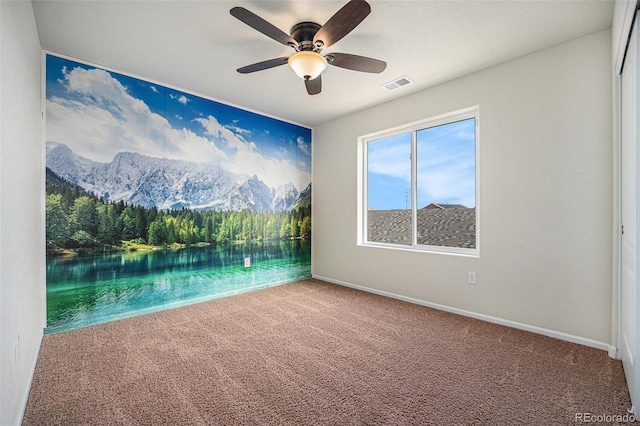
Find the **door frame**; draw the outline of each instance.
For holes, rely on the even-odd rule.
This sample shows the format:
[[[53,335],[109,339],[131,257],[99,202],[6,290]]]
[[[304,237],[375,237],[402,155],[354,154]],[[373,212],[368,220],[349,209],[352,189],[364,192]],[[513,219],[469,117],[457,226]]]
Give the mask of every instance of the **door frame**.
[[[637,24],[637,12],[640,5],[640,0],[627,0],[621,31],[613,36],[620,36],[618,49],[615,53],[614,86],[616,103],[614,110],[614,137],[617,141],[616,145],[617,153],[617,200],[616,204],[618,222],[615,226],[614,234],[617,239],[617,252],[615,256],[616,262],[617,284],[612,327],[615,327],[612,336],[616,341],[613,347],[617,349],[609,355],[622,360],[624,347],[623,326],[625,312],[623,308],[623,252],[623,205],[624,201],[622,189],[624,184],[622,163],[623,139],[623,130],[622,75],[624,64],[635,23]],[[635,126],[636,130],[635,147],[636,155],[631,165],[631,171],[636,180],[635,199],[630,201],[636,205],[635,226],[636,231],[634,236],[636,249],[635,266],[636,273],[633,284],[635,288],[635,310],[634,317],[638,318],[638,307],[640,303],[640,293],[638,273],[640,269],[640,208],[640,147],[637,142],[640,135],[640,78],[640,55],[637,55],[636,62],[636,121]],[[636,326],[634,333],[635,349],[631,356],[635,362],[624,365],[632,403],[631,411],[637,416],[640,408],[640,355],[638,354],[640,346],[640,327]],[[636,47],[636,55],[640,50],[640,42]],[[635,34],[637,42],[640,34]]]

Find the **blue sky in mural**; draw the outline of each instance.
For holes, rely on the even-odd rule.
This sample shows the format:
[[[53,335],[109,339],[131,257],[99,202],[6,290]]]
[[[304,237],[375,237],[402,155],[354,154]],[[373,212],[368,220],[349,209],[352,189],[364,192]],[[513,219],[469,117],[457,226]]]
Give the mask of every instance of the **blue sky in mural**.
[[[274,187],[292,182],[300,192],[311,182],[311,133],[310,129],[226,105],[156,84],[48,54],[46,64],[47,140],[64,143],[77,154],[95,161],[108,162],[119,152],[137,152],[144,155],[201,163],[213,163],[229,171],[244,175],[256,175],[268,185]]]

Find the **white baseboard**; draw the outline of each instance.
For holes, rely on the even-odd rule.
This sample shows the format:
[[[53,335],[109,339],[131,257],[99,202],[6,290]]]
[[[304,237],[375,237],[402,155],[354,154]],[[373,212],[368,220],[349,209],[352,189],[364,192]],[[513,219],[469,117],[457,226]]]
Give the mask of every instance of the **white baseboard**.
[[[314,274],[313,278],[379,295],[396,299],[452,313],[497,324],[535,333],[565,341],[582,345],[606,351],[610,357],[617,359],[617,348],[607,343],[601,342],[583,337],[548,329],[501,318],[434,303],[397,294],[366,287]]]
[[[35,373],[36,366],[40,351],[42,342],[44,335],[44,330],[42,330],[40,336],[32,363],[29,377],[27,386],[21,400],[20,407],[20,415],[16,424],[16,426],[20,426],[22,424],[30,392],[31,387]]]
[[[612,345],[609,345],[608,354],[612,359],[621,360],[620,354],[619,353],[618,348]]]

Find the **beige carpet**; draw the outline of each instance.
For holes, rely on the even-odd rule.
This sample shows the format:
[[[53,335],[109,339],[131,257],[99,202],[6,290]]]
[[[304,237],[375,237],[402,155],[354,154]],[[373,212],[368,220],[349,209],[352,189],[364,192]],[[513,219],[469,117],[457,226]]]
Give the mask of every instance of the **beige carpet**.
[[[574,424],[577,413],[622,416],[631,405],[620,361],[609,359],[606,352],[346,288],[315,280],[306,280],[213,301],[45,336],[24,418],[24,425],[511,425],[551,425]]]

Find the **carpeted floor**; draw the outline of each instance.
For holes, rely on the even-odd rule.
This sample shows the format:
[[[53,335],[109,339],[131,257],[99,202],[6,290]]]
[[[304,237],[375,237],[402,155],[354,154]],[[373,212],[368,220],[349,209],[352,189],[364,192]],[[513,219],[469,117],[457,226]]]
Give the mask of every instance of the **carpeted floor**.
[[[605,352],[489,323],[471,319],[315,280],[306,280],[213,301],[45,336],[43,341],[24,418],[23,425],[517,425],[559,425],[576,423],[576,413],[617,416],[625,414],[630,402],[621,363],[608,357]]]

